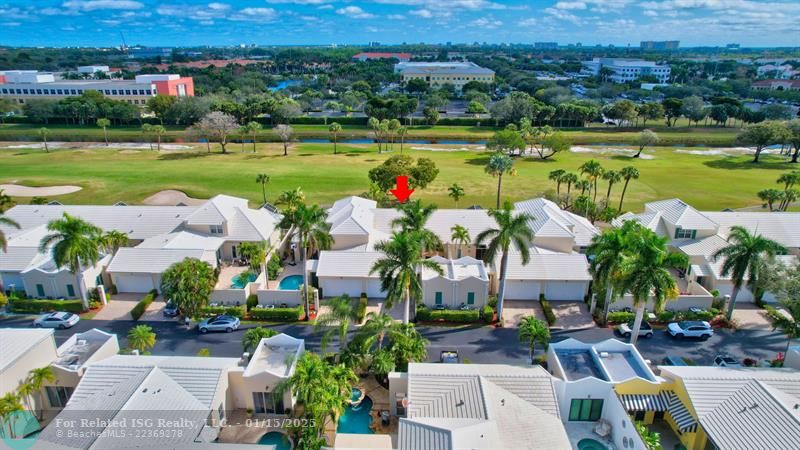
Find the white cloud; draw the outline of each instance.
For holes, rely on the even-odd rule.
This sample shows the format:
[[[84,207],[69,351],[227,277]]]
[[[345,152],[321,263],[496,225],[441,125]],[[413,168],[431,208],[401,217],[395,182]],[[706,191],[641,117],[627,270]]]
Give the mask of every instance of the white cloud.
[[[323,10],[333,9],[334,7],[334,6],[329,4],[325,4],[325,5],[320,6],[316,9]]]
[[[566,10],[583,10],[587,8],[586,2],[578,1],[558,1],[553,7],[557,9]]]
[[[523,27],[530,27],[538,25],[538,20],[535,18],[527,18],[518,22],[518,26]]]
[[[227,17],[230,20],[237,21],[260,22],[273,22],[277,16],[277,11],[271,8],[257,7],[250,7],[242,9]]]
[[[208,8],[209,9],[219,11],[229,10],[231,7],[230,5],[223,3],[215,2],[207,4]]]
[[[365,12],[364,10],[357,6],[346,6],[348,7],[341,8],[337,10],[337,14],[344,15],[356,19],[370,19],[375,17],[375,15],[370,13]]]
[[[4,22],[0,24],[0,25],[8,27],[17,27],[21,25],[21,22]]]
[[[335,0],[265,0],[266,3],[275,4],[288,4],[309,5],[319,5],[332,2]]]
[[[62,3],[62,7],[70,9],[83,11],[106,10],[127,10],[140,9],[144,7],[144,5],[138,1],[128,0],[70,0]]]
[[[563,10],[552,8],[545,8],[544,12],[554,18],[574,23],[575,24],[582,24],[583,20],[577,16],[573,14]]]
[[[485,29],[493,29],[497,28],[503,24],[503,22],[499,20],[492,18],[487,18],[483,17],[485,18],[480,18],[472,21],[470,25]]]
[[[643,13],[645,16],[652,17],[657,17],[658,15],[658,13],[656,11],[648,10]]]
[[[420,10],[416,10],[410,11],[410,14],[415,15],[422,18],[429,18],[433,17],[433,13],[429,10],[425,9],[418,9]]]
[[[387,16],[388,19],[395,20],[405,20],[406,18],[404,15],[400,14],[391,14]]]
[[[413,6],[423,7],[429,9],[446,9],[455,10],[459,9],[476,10],[493,9],[498,10],[503,9],[507,9],[507,6],[486,0],[451,0],[447,1],[437,0],[374,0],[375,3],[398,5]]]

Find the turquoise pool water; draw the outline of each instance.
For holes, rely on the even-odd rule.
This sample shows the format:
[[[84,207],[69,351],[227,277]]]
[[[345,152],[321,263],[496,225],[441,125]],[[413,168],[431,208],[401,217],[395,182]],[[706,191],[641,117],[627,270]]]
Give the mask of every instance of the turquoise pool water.
[[[352,402],[356,402],[357,401],[361,398],[361,394],[362,394],[361,390],[357,388],[352,388],[351,393],[351,397],[350,401]]]
[[[579,441],[577,446],[578,450],[607,450],[607,446],[600,442],[590,438],[586,438]]]
[[[364,434],[374,434],[374,431],[370,429],[369,425],[371,424],[372,419],[370,414],[373,404],[372,400],[366,395],[359,405],[348,405],[339,420],[337,428],[337,433]],[[357,394],[353,391],[353,398]],[[360,396],[360,391],[358,395]]]
[[[297,290],[303,283],[303,275],[291,275],[282,279],[279,284],[279,290]]]
[[[290,441],[284,433],[272,431],[265,434],[259,439],[258,444],[263,445],[275,445],[277,450],[292,450],[292,446]]]
[[[249,278],[242,279],[242,275],[244,274],[240,274],[233,277],[231,287],[237,289],[244,289],[247,283],[252,282],[257,278],[257,274],[250,274]]]

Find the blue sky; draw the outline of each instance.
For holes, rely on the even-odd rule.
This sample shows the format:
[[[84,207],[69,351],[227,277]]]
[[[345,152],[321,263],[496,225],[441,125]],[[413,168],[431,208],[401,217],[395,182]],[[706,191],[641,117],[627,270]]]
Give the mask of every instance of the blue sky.
[[[175,46],[257,44],[325,44],[427,42],[514,42],[555,41],[562,43],[637,45],[640,40],[678,39],[683,46],[724,44],[734,42],[750,46],[800,46],[800,0],[644,0],[390,0],[359,1],[353,0],[221,0],[217,1],[171,0],[0,0],[0,45],[47,46],[111,46],[120,44],[120,31],[124,32],[128,44]]]

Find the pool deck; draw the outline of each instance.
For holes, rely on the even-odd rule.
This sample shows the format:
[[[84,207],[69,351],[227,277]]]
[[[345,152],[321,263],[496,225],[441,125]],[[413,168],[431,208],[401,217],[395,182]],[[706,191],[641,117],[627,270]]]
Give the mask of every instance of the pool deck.
[[[597,422],[566,422],[565,425],[566,431],[573,449],[578,449],[578,442],[584,439],[592,439],[606,445],[609,450],[617,450],[617,448],[610,439],[610,437],[604,438],[593,432],[593,428],[596,426]]]
[[[245,271],[250,267],[246,266],[234,266],[228,265],[221,268],[219,276],[216,284],[214,289],[232,289],[232,281],[234,277]]]
[[[285,429],[266,426],[266,418],[277,419],[285,419],[287,416],[279,415],[258,415],[251,418],[244,409],[237,409],[228,413],[227,425],[221,429],[218,439],[218,443],[241,444],[256,444],[262,436],[268,432],[275,431],[285,433]],[[249,418],[251,421],[249,425],[246,423]]]
[[[280,280],[286,277],[294,275],[302,275],[302,267],[298,264],[293,266],[286,264],[283,267],[283,271],[279,274],[276,280],[268,280],[267,285],[267,289],[279,289]]]

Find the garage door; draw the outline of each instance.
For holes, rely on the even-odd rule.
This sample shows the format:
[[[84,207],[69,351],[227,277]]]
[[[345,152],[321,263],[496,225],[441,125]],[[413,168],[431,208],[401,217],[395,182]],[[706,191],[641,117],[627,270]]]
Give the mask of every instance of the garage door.
[[[545,296],[547,300],[578,301],[583,300],[587,287],[587,282],[548,281],[545,285]]]
[[[538,300],[539,296],[540,288],[539,282],[533,281],[511,280],[507,280],[506,285],[505,298],[511,300]]]
[[[125,293],[146,293],[156,288],[150,275],[135,275],[129,274],[127,275],[118,275],[113,278],[118,292]]]
[[[370,298],[385,298],[386,296],[385,292],[381,290],[380,285],[380,280],[369,280],[367,288],[367,296]]]
[[[335,297],[346,294],[352,297],[359,297],[362,291],[362,281],[359,279],[334,279],[320,278],[320,285],[322,288],[324,297]]]

